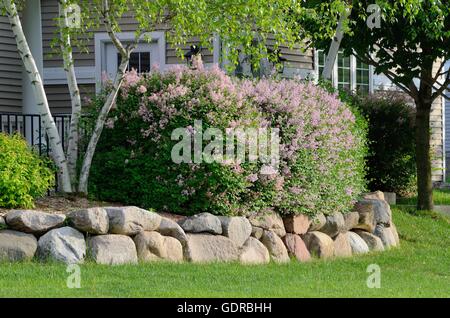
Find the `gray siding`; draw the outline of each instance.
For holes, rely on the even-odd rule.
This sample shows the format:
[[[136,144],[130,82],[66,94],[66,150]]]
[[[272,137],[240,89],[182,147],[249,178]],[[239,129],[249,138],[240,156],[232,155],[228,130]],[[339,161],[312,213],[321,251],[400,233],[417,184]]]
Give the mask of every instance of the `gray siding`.
[[[71,114],[71,103],[69,91],[67,85],[46,85],[45,88],[47,95],[50,108],[53,114]],[[83,104],[85,102],[83,101],[85,97],[92,98],[95,94],[95,84],[83,84],[79,86]]]
[[[7,18],[0,15],[0,112],[16,112],[20,113],[22,109],[22,63],[17,50],[16,43]]]

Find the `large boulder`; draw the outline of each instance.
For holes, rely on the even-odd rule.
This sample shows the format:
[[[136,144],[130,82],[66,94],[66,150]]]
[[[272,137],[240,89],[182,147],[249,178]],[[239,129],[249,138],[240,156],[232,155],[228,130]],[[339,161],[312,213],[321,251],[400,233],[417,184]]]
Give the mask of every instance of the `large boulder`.
[[[285,237],[286,231],[284,225],[283,220],[280,215],[270,210],[268,210],[263,212],[254,214],[249,217],[249,220],[252,226],[272,231],[280,237]]]
[[[344,232],[346,233],[339,233],[334,239],[334,255],[337,257],[348,257],[352,256],[352,248],[351,246],[348,232]]]
[[[185,245],[187,242],[187,237],[184,231],[179,225],[179,224],[172,220],[167,218],[163,217],[157,230],[159,233],[165,236],[169,236],[174,238],[181,242],[182,245]]]
[[[220,216],[219,218],[221,222],[222,226],[222,234],[230,239],[236,243],[239,247],[243,246],[250,236],[252,232],[252,227],[250,223],[247,218],[243,217],[234,217]]]
[[[199,263],[222,262],[231,262],[239,260],[239,248],[235,242],[224,236],[208,234],[191,234],[187,234],[188,241],[185,250],[185,259],[192,262]]]
[[[312,216],[309,216],[310,224],[308,231],[311,232],[320,230],[326,223],[326,218],[324,214],[322,213],[317,213],[317,214],[311,217]]]
[[[286,247],[281,239],[275,232],[266,230],[263,235],[261,239],[262,243],[265,245],[269,252],[272,259],[277,263],[286,263],[290,261],[289,255]]]
[[[28,234],[20,232],[9,230],[0,230],[0,262],[5,261],[12,261],[10,262],[29,260],[33,258],[37,249],[37,240],[32,234]]]
[[[309,251],[312,256],[323,258],[329,258],[334,256],[334,243],[332,239],[327,235],[321,232],[317,231],[312,231],[314,232],[309,232],[302,236],[302,238]]]
[[[98,207],[96,208],[92,208],[75,211],[69,213],[68,218],[72,226],[82,232],[96,235],[107,234],[109,230],[109,219],[108,214],[104,208]]]
[[[291,215],[283,218],[285,229],[287,233],[300,234],[298,235],[304,234],[307,232],[311,224],[311,220],[308,216],[303,214],[298,214],[300,215]]]
[[[331,237],[334,237],[340,233],[345,231],[345,222],[342,213],[338,212],[334,213],[334,214],[326,216],[326,222],[325,224],[319,231],[324,233]]]
[[[142,232],[135,236],[134,241],[136,246],[137,253],[139,260],[147,262],[155,261],[159,260],[163,260],[175,262],[181,262],[183,259],[183,249],[181,243],[176,239],[172,237],[168,236],[163,236],[157,232]]]
[[[283,240],[286,246],[289,255],[296,258],[298,261],[303,262],[309,261],[311,258],[311,256],[305,244],[299,235],[288,233],[287,233]]]
[[[362,206],[366,206],[365,209],[369,210],[373,210],[374,217],[376,225],[377,224],[382,224],[388,227],[390,226],[392,218],[392,213],[389,205],[386,201],[377,199],[363,199],[365,200],[361,200],[356,204],[360,207]],[[373,206],[371,208],[367,207],[369,206]]]
[[[354,254],[364,254],[369,252],[369,248],[365,241],[356,233],[354,232],[348,232],[349,240],[353,255]]]
[[[397,246],[397,244],[395,236],[393,230],[392,232],[392,227],[386,227],[382,224],[378,224],[376,227],[374,234],[381,239],[385,248],[388,249]]]
[[[373,204],[366,204],[360,201],[355,204],[354,210],[359,213],[359,221],[357,225],[352,228],[354,229],[358,229],[366,231],[370,233],[374,233],[376,225],[374,206]]]
[[[366,243],[371,251],[382,251],[384,250],[384,246],[380,238],[371,233],[366,232],[361,230],[355,230],[355,234],[356,232]]]
[[[6,216],[6,222],[9,228],[21,232],[40,235],[52,229],[62,226],[67,216],[56,214],[51,214],[43,212],[31,210],[16,210],[9,212]]]
[[[84,261],[86,254],[86,243],[83,234],[76,230],[70,227],[62,227],[64,228],[53,229],[41,237],[38,242],[38,249],[37,254],[40,259],[47,260],[53,260],[69,264],[76,264],[81,263]]]
[[[105,207],[109,220],[109,233],[114,234],[118,234],[132,236],[144,231],[156,231],[160,225],[161,218],[158,214],[133,206],[127,207]]]
[[[99,264],[109,265],[136,264],[138,261],[136,247],[133,241],[130,237],[123,235],[115,235],[111,234],[109,235],[102,235],[89,238],[88,243],[89,254],[95,262]]]
[[[222,225],[220,219],[216,216],[209,213],[202,213],[187,218],[179,223],[180,225],[185,232],[190,233],[205,233],[218,234],[218,235],[222,234]]]
[[[344,219],[344,229],[345,231],[349,231],[354,228],[359,224],[359,213],[357,212],[350,212],[343,215]]]
[[[255,264],[266,264],[270,262],[270,256],[269,252],[265,246],[257,239],[253,237],[249,237],[243,246],[242,251],[239,257],[239,261],[243,264],[250,265]]]

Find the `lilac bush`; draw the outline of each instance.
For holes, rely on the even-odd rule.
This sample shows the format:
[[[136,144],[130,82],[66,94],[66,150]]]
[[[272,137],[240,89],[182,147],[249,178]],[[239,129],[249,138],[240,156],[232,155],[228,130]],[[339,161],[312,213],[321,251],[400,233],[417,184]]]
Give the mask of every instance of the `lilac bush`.
[[[312,215],[319,212],[327,214],[337,211],[345,212],[349,210],[358,196],[364,189],[364,158],[366,150],[364,130],[351,110],[335,96],[312,84],[293,80],[264,79],[260,80],[241,80],[229,77],[217,67],[206,69],[199,65],[195,70],[180,66],[164,72],[154,69],[148,74],[139,75],[134,71],[128,73],[116,105],[110,114],[93,163],[90,190],[98,198],[188,215],[206,211],[222,215],[242,215],[270,208],[285,214],[303,213]],[[198,163],[190,162],[174,163],[171,156],[172,149],[178,141],[172,139],[172,132],[179,127],[191,133],[195,132],[194,123],[197,119],[203,122],[202,129],[217,128],[226,135],[227,128],[254,129],[271,127],[280,129],[280,156],[279,169],[270,174],[261,173],[262,163],[248,160],[240,161],[225,157],[224,162]],[[102,104],[103,94],[93,101],[92,111]]]

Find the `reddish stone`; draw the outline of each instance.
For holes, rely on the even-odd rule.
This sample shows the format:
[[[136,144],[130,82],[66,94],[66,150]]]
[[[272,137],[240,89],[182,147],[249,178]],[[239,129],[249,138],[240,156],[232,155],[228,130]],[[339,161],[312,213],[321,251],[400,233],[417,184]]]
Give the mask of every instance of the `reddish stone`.
[[[290,256],[295,256],[298,261],[303,262],[309,261],[311,258],[311,256],[305,244],[299,235],[288,233],[283,239],[284,242],[287,248],[288,252]]]
[[[308,216],[301,214],[300,215],[296,215],[288,216],[283,219],[284,225],[287,233],[302,234],[306,234],[311,224],[311,221]]]

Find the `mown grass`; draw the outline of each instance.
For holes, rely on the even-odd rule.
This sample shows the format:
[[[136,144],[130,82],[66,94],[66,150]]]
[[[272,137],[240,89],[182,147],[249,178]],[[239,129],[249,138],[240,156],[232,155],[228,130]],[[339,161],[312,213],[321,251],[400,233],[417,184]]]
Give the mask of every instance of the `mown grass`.
[[[433,196],[434,204],[437,205],[450,205],[450,189],[436,189],[434,190],[433,191]],[[417,197],[412,197],[410,198],[397,198],[397,204],[406,205],[416,205],[417,203]]]
[[[110,267],[88,263],[81,266],[81,289],[69,289],[66,283],[68,275],[65,265],[55,264],[42,264],[34,262],[15,264],[0,264],[0,297],[178,297],[182,298],[201,297],[369,297],[450,297],[450,224],[448,219],[439,215],[422,212],[419,214],[410,209],[397,207],[393,209],[394,219],[401,237],[401,247],[384,252],[351,258],[324,261],[318,260],[308,263],[293,262],[289,265],[243,266],[236,264],[215,264],[205,265],[160,263]],[[366,283],[368,277],[367,268],[371,264],[378,264],[381,269],[381,289],[369,289]]]

